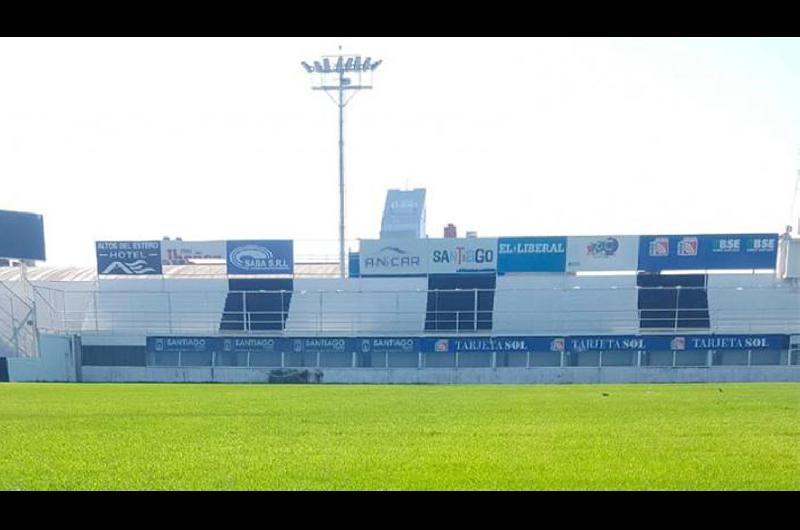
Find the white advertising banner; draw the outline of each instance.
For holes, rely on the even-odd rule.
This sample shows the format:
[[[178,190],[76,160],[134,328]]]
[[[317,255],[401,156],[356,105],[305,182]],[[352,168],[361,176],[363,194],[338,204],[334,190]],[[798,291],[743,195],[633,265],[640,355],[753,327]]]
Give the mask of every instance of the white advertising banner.
[[[162,265],[185,265],[194,263],[198,260],[219,260],[224,261],[227,259],[226,250],[226,241],[196,241],[164,240],[161,243]]]
[[[497,270],[498,248],[498,238],[466,238],[462,239],[428,239],[428,251],[429,273],[477,272],[482,271],[492,272]]]
[[[570,272],[583,271],[609,271],[638,270],[639,236],[575,236],[567,238],[567,263],[566,270]]]
[[[379,240],[362,240],[360,244],[359,261],[360,273],[361,277],[375,276],[424,275],[428,273],[427,246],[427,240],[413,239],[383,239]]]

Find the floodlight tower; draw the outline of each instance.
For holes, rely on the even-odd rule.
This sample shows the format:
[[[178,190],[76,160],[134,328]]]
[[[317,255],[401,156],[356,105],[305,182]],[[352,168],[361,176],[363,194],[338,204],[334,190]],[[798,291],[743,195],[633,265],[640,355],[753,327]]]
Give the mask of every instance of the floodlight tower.
[[[344,182],[344,139],[343,135],[344,113],[344,108],[359,90],[372,89],[372,74],[382,62],[382,60],[373,61],[372,57],[367,57],[363,61],[361,55],[343,55],[339,45],[339,55],[323,55],[320,60],[310,62],[302,61],[301,63],[306,72],[312,75],[312,90],[323,90],[339,109],[339,197],[340,201],[339,246],[339,255],[340,277],[345,278],[345,205]],[[345,99],[345,91],[351,91]],[[336,97],[330,93],[336,92]]]

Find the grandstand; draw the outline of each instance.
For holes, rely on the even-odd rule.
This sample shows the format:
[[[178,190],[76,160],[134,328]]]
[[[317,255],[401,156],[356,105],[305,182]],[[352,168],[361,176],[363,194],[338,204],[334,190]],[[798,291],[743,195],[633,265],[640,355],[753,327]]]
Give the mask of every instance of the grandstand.
[[[800,381],[800,240],[776,234],[466,238],[426,238],[424,190],[389,191],[379,240],[362,240],[358,251],[351,253],[347,277],[341,278],[338,264],[296,259],[291,241],[207,242],[97,242],[97,268],[66,268],[13,266],[0,268],[0,339],[11,380],[89,381],[429,383]]]

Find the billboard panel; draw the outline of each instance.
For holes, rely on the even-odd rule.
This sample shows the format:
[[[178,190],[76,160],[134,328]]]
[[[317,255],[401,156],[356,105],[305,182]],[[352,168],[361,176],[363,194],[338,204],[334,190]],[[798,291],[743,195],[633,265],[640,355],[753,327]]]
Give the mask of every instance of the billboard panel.
[[[558,352],[564,350],[564,337],[524,337],[514,336],[512,337],[443,337],[422,339],[419,345],[424,352],[479,352],[536,351],[540,352],[547,351],[554,351]]]
[[[566,267],[567,237],[504,237],[498,239],[498,272],[502,274],[509,272],[564,272]]]
[[[195,337],[147,337],[146,342],[146,348],[148,352],[153,353],[168,352],[172,353],[183,352],[209,352],[217,350],[219,338]]]
[[[360,277],[360,271],[359,269],[360,265],[359,252],[350,252],[348,256],[348,277],[352,278],[356,278]]]
[[[786,349],[788,345],[788,336],[771,334],[772,335],[700,335],[676,336],[671,339],[669,349],[678,351],[685,350],[689,351],[694,350],[773,350]]]
[[[610,271],[637,270],[639,250],[639,236],[576,236],[567,238],[566,270],[570,272],[585,271]]]
[[[146,340],[148,352],[281,352],[335,353],[350,352],[387,352],[392,353],[427,352],[495,352],[526,351],[538,352],[635,351],[639,350],[662,351],[749,350],[777,350],[789,348],[789,335],[759,334],[755,335],[662,335],[534,336],[464,337],[365,337],[359,338],[325,337],[303,338],[150,336]]]
[[[270,338],[233,337],[218,339],[222,344],[214,344],[214,350],[219,351],[236,353],[259,352],[267,352],[280,351],[282,339]]]
[[[251,275],[258,274],[293,274],[293,240],[235,240],[226,242],[227,266],[227,273],[232,275],[241,274]]]
[[[363,353],[375,352],[382,353],[413,353],[419,351],[419,339],[411,337],[374,337],[372,338],[363,338],[359,339],[360,349]]]
[[[45,260],[45,248],[42,216],[30,213],[0,210],[0,258],[40,260]]]
[[[128,275],[132,276],[147,275],[162,275],[161,250],[161,241],[97,241],[96,246],[97,269],[98,275]]]
[[[317,337],[313,338],[298,338],[290,339],[292,351],[296,353],[339,353],[353,351],[356,346],[353,339],[348,339],[336,337],[328,338]]]
[[[161,257],[163,265],[185,265],[194,263],[197,260],[226,260],[226,241],[195,241],[163,240],[161,244]]]
[[[428,251],[429,273],[484,272],[492,272],[497,270],[497,248],[498,242],[497,238],[466,238],[462,239],[428,239]]]
[[[649,345],[647,341],[651,338],[639,336],[579,336],[575,337],[569,337],[566,344],[567,351],[574,352],[599,351],[628,351],[647,350]],[[651,337],[655,340],[664,340],[664,337]],[[664,349],[658,347],[650,349]]]
[[[381,225],[380,239],[400,238],[425,238],[425,189],[416,189],[412,190],[388,190]]]
[[[402,276],[413,275],[420,276],[428,273],[427,247],[427,240],[401,239],[383,239],[379,240],[362,240],[360,244],[359,259],[359,273],[362,277],[371,276]]]
[[[778,234],[745,234],[640,236],[638,270],[657,272],[663,270],[722,269],[775,269],[777,261]]]

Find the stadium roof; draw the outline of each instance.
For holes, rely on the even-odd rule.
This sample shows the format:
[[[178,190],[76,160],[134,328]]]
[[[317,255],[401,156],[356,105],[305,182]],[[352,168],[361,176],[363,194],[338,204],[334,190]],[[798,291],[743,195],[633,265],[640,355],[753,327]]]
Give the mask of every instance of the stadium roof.
[[[97,281],[98,277],[96,267],[60,267],[39,266],[27,268],[27,278],[32,281],[52,281],[56,282],[83,281]],[[226,264],[212,264],[208,265],[191,265],[163,266],[163,276],[170,279],[213,278],[226,279]],[[339,277],[339,263],[322,262],[324,263],[294,263],[294,278],[329,278]],[[21,272],[19,267],[0,267],[0,281],[10,281],[19,280]],[[156,276],[108,276],[109,279],[130,279],[143,280],[160,278]]]

